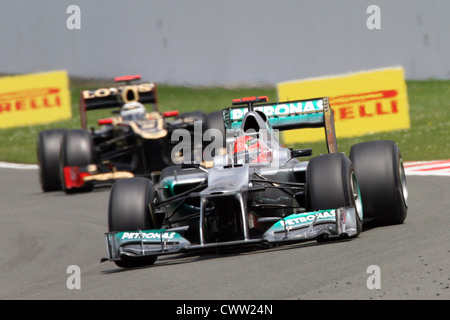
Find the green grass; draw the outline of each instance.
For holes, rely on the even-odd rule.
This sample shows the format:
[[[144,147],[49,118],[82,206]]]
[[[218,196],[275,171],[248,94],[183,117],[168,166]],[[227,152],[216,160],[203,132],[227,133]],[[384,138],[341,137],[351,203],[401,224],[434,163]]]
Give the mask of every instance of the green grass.
[[[397,142],[402,153],[404,160],[408,161],[450,159],[450,81],[432,80],[428,81],[407,81],[410,108],[411,128],[407,130],[380,133],[353,138],[338,139],[339,151],[349,154],[350,147],[355,143],[372,140],[388,139]],[[163,85],[159,84],[158,89],[159,104],[161,111],[179,110],[181,112],[196,110],[201,110],[209,112],[230,106],[232,98],[267,95],[270,101],[277,101],[276,87],[238,88],[199,87],[194,88]],[[54,128],[80,128],[80,119],[78,107],[80,91],[89,88],[95,89],[103,85],[111,85],[111,83],[102,83],[93,81],[71,80],[72,104],[72,116],[70,120],[43,125],[20,127],[0,130],[0,161],[24,163],[36,163],[36,141],[38,133],[43,130]],[[88,123],[93,125],[98,118],[110,116],[110,111],[101,110],[88,113]],[[315,155],[326,152],[325,142],[318,142],[294,147],[301,148],[312,147]]]

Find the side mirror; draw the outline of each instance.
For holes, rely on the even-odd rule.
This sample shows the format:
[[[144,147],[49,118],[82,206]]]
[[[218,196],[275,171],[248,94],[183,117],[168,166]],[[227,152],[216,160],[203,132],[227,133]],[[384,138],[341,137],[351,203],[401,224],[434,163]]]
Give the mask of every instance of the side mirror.
[[[294,158],[303,157],[307,157],[312,155],[312,149],[302,149],[298,150],[291,150],[291,157]]]

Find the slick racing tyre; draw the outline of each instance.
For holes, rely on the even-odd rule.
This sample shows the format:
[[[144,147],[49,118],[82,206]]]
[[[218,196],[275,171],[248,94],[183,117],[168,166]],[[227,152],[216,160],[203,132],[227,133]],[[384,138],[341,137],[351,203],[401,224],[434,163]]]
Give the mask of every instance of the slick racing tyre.
[[[407,214],[407,203],[408,193],[406,183],[406,179],[401,156],[398,146],[392,141],[383,140],[360,143],[352,146],[350,153],[350,158],[354,165],[361,191],[365,218],[373,218],[378,222],[382,224],[400,224],[404,222]]]
[[[94,163],[94,149],[92,136],[88,131],[80,129],[68,130],[63,137],[61,145],[60,164],[61,184],[61,188],[67,193],[85,192],[92,191],[93,187],[93,183],[87,183],[81,187],[67,189],[64,173],[64,167],[78,167],[82,168]]]
[[[108,213],[108,221],[109,231],[126,231],[147,230],[159,227],[155,225],[155,220],[152,205],[158,199],[155,187],[151,180],[146,178],[139,177],[117,180],[113,185],[110,193]],[[118,267],[131,268],[154,264],[157,258],[156,256],[144,257],[132,257],[122,256],[122,260],[118,261],[114,261]]]
[[[181,147],[182,149],[177,152],[176,154],[172,154],[171,157],[172,163],[191,162],[201,162],[201,158],[203,148],[202,139],[203,140],[201,127],[204,121],[205,116],[205,112],[201,111],[194,111],[183,113],[178,115],[175,119],[180,120],[185,124],[181,128],[185,128],[189,130],[191,135],[187,140],[183,138],[181,143],[177,144],[177,148]],[[178,134],[177,134],[175,139],[179,138]],[[197,130],[195,129],[200,128]]]
[[[61,190],[61,183],[59,166],[61,143],[66,130],[62,129],[56,129],[52,130],[46,130],[39,133],[37,144],[37,154],[39,169],[39,174],[41,187],[44,192],[56,191]]]
[[[180,114],[179,115],[174,118],[176,119],[182,119],[185,121],[203,121],[205,116],[205,113],[202,111],[191,111],[193,112],[188,112]]]
[[[357,233],[354,237],[358,236],[362,229],[363,209],[360,191],[354,168],[350,159],[341,154],[334,154],[326,154],[313,158],[309,161],[306,174],[307,194],[307,203],[308,211],[313,211],[327,209],[335,209],[341,207],[351,206],[356,209],[357,227]]]
[[[226,148],[226,134],[222,111],[216,111],[206,115],[203,125],[203,147],[205,151],[204,160],[211,160],[216,155],[220,155],[220,149]],[[207,130],[214,129],[208,133]]]

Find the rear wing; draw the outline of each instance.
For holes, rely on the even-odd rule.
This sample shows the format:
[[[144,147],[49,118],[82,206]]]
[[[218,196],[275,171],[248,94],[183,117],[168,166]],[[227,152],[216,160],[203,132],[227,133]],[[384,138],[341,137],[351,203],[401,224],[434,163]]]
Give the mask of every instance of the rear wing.
[[[259,111],[263,113],[267,118],[267,122],[272,128],[280,130],[286,130],[306,128],[317,128],[324,127],[328,150],[331,153],[337,153],[337,143],[336,139],[333,112],[330,106],[328,97],[272,103],[259,103],[268,101],[267,97],[253,97],[233,100],[233,105],[239,106],[227,108],[223,110],[223,117],[226,130],[234,130],[240,128],[246,113],[250,110]]]
[[[127,76],[115,78],[116,82],[126,81],[126,85],[114,86],[116,87],[103,88],[92,90],[82,90],[80,98],[80,107],[81,125],[85,130],[87,127],[87,121],[86,112],[92,110],[111,108],[120,108],[123,104],[137,101],[143,104],[153,104],[154,111],[158,111],[157,96],[156,84],[151,82],[147,82],[132,84],[129,81],[140,79],[140,76]]]

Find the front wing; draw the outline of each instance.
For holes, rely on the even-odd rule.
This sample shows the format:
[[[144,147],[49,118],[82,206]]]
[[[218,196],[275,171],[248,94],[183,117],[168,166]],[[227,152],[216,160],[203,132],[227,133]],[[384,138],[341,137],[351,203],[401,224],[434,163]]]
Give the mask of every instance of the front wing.
[[[188,229],[186,227],[167,229],[141,230],[115,232],[109,232],[105,234],[108,257],[103,260],[118,261],[123,257],[138,258],[148,256],[156,256],[223,247],[235,247],[249,245],[266,245],[308,241],[323,238],[336,239],[357,236],[357,218],[355,209],[351,206],[334,209],[317,211],[290,215],[284,218],[277,218],[273,217],[260,218],[260,221],[274,221],[273,225],[260,237],[226,242],[198,244],[192,244],[179,233]]]

